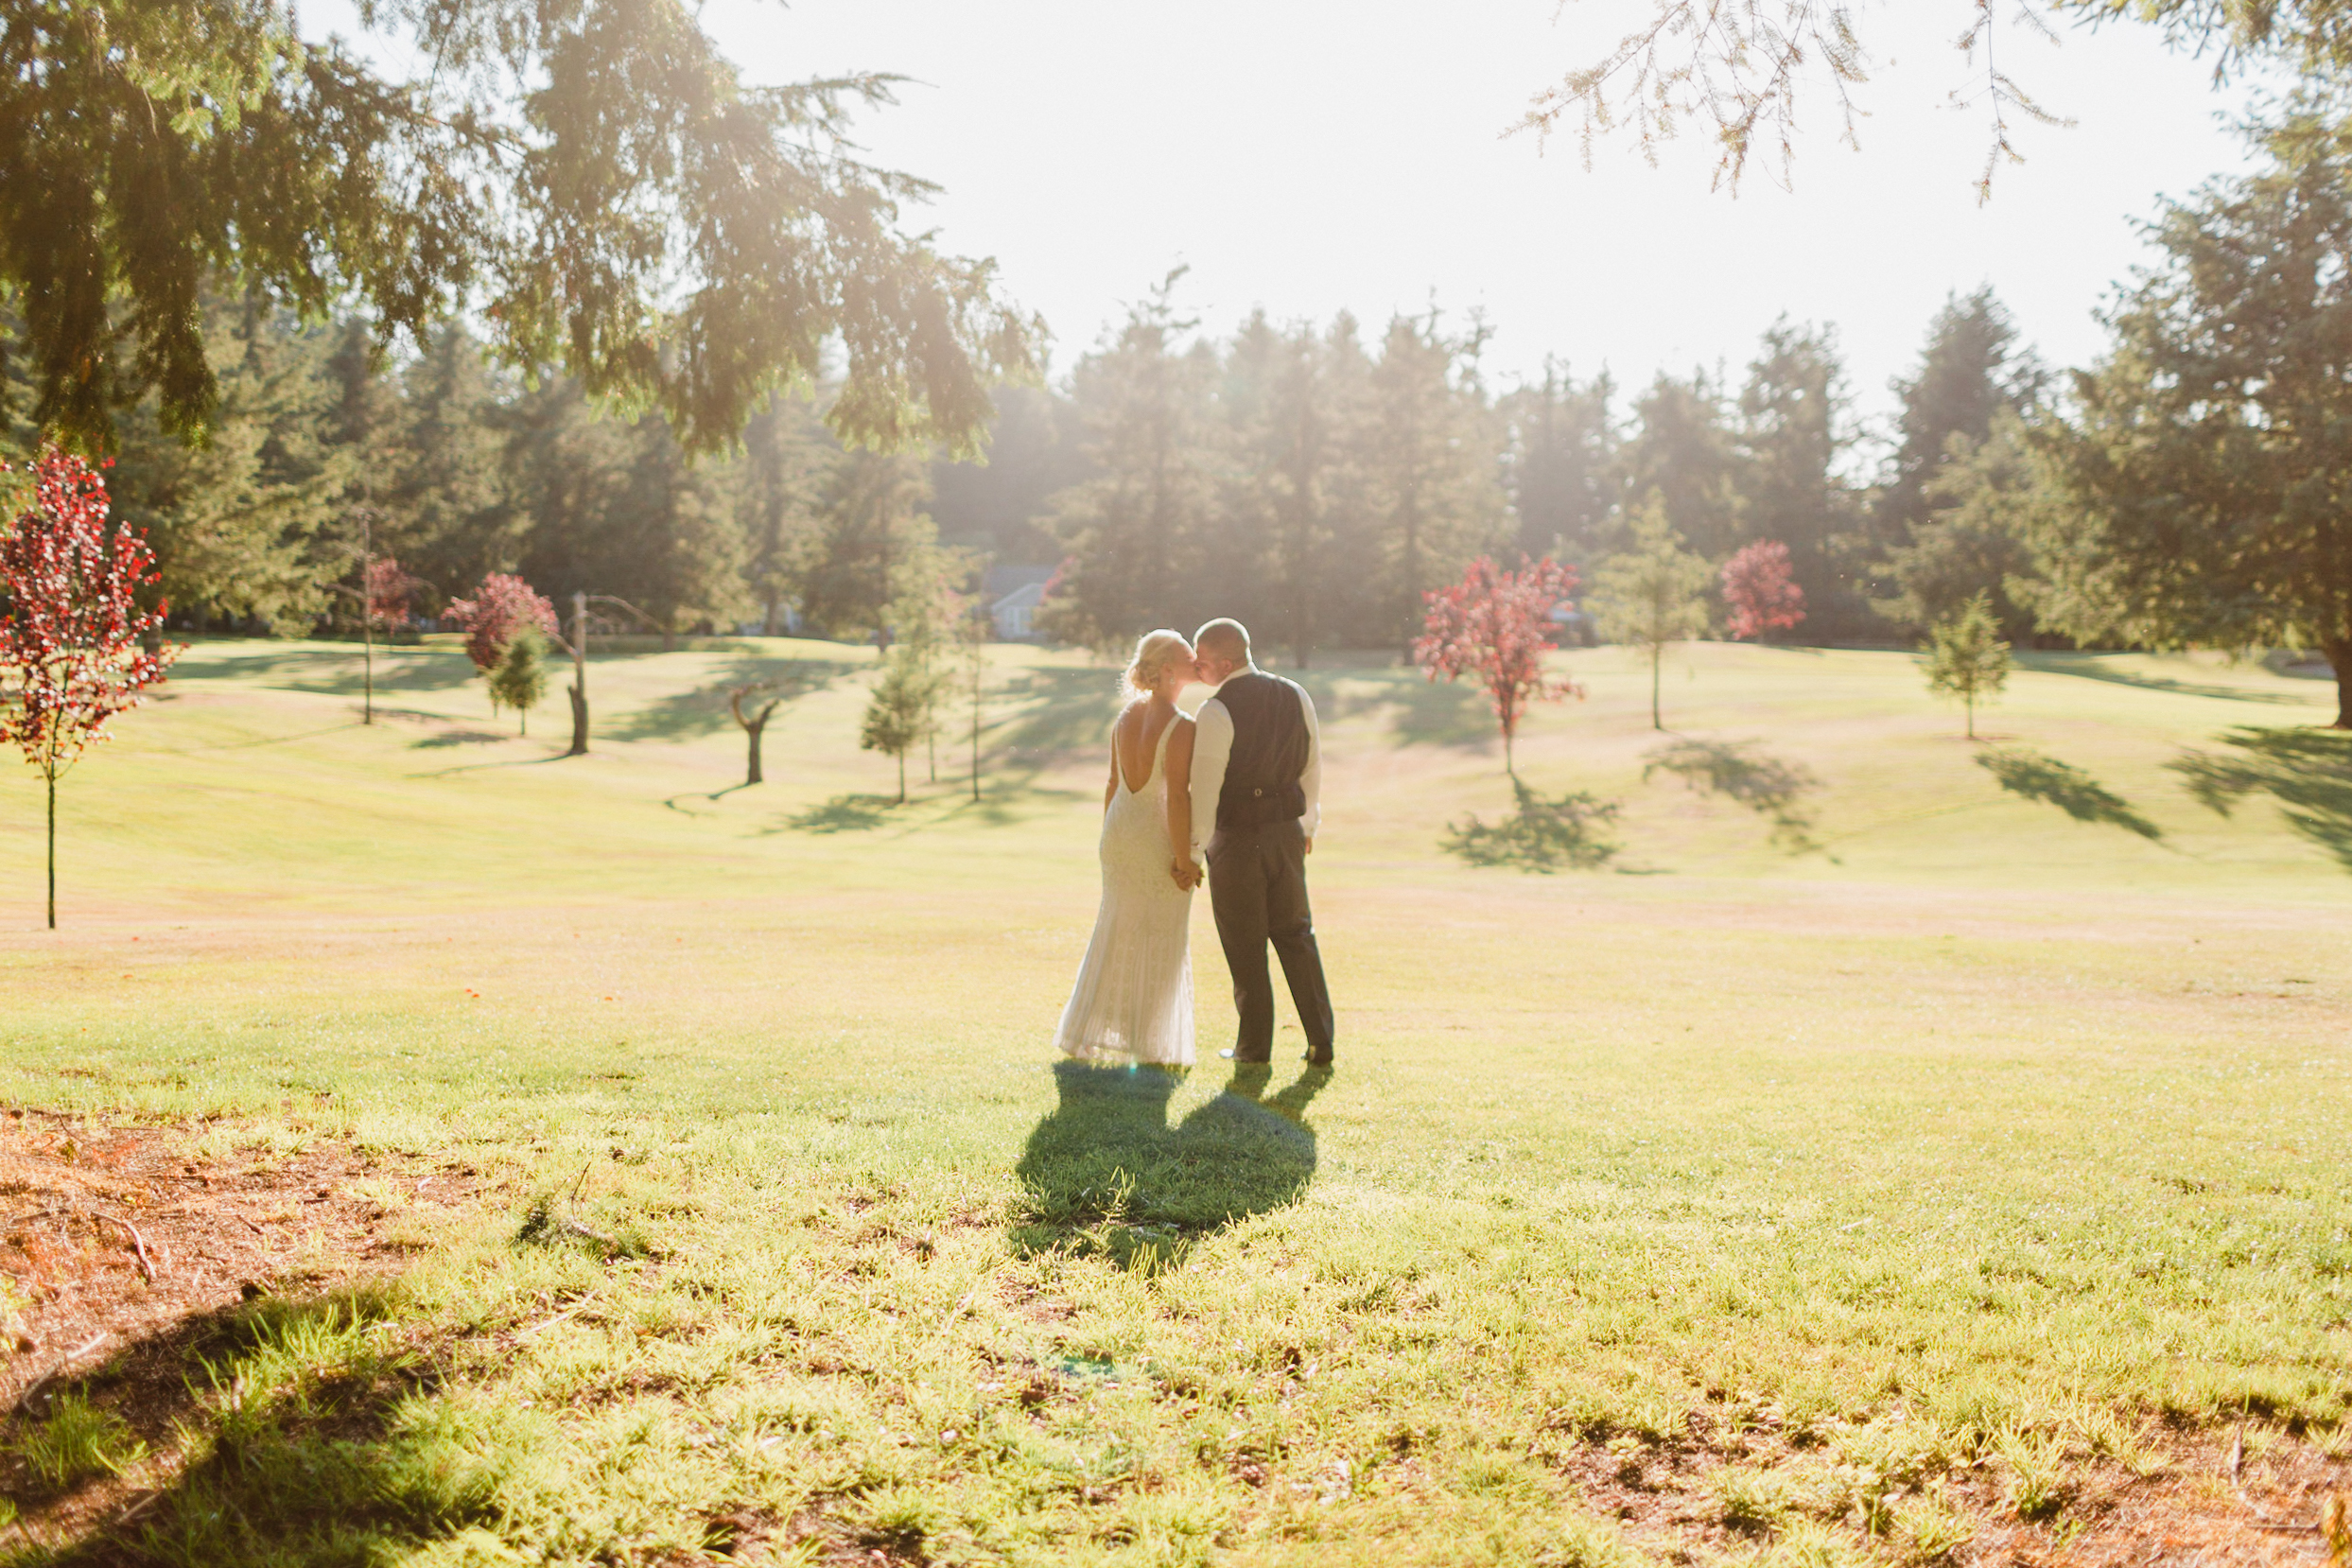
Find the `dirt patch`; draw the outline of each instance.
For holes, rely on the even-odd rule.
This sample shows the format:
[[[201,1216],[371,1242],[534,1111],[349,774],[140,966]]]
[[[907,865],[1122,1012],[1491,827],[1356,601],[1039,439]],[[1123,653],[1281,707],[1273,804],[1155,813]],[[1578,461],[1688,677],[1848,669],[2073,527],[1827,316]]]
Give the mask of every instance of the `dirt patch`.
[[[393,1205],[434,1201],[414,1192],[416,1178],[324,1141],[281,1155],[205,1152],[196,1146],[205,1128],[111,1127],[66,1116],[11,1108],[0,1114],[0,1286],[13,1313],[0,1311],[0,1408],[15,1410],[37,1385],[70,1378],[186,1318],[202,1316],[257,1295],[393,1265],[409,1248],[388,1231]],[[389,1177],[374,1190],[355,1190],[369,1176]]]
[[[1888,1522],[1899,1520],[1907,1505],[1930,1501],[1958,1525],[1959,1543],[1942,1551],[1890,1538],[1885,1555],[1991,1568],[2310,1568],[2331,1560],[2324,1524],[2330,1498],[2352,1491],[2352,1461],[2274,1430],[2247,1437],[2232,1431],[2175,1435],[2143,1454],[2136,1469],[2109,1460],[2074,1464],[2050,1509],[2033,1522],[2018,1517],[2011,1477],[1994,1457],[1887,1490]],[[1577,1447],[1554,1457],[1595,1513],[1616,1519],[1630,1539],[1664,1562],[1693,1562],[1757,1548],[1798,1518],[1821,1519],[1820,1488],[1794,1479],[1828,1461],[1821,1450],[1800,1451],[1772,1432],[1707,1433],[1695,1426],[1689,1441]],[[1751,1503],[1744,1512],[1723,1483],[1734,1467],[1748,1473],[1791,1477],[1782,1518]],[[1832,1529],[1868,1542],[1861,1503],[1855,1498],[1826,1521]]]
[[[323,1141],[274,1151],[266,1141],[242,1144],[228,1125],[123,1126],[49,1112],[0,1109],[0,1448],[48,1418],[67,1392],[85,1390],[160,1455],[169,1448],[172,1420],[187,1408],[190,1359],[209,1345],[246,1303],[264,1297],[308,1297],[393,1276],[439,1214],[468,1203],[478,1187],[468,1174],[411,1169]],[[20,1523],[31,1539],[72,1540],[98,1522],[135,1512],[154,1492],[103,1477],[61,1490],[34,1485],[20,1460],[0,1451],[0,1494],[31,1500]],[[150,1463],[139,1472],[148,1488],[166,1479],[170,1465]]]

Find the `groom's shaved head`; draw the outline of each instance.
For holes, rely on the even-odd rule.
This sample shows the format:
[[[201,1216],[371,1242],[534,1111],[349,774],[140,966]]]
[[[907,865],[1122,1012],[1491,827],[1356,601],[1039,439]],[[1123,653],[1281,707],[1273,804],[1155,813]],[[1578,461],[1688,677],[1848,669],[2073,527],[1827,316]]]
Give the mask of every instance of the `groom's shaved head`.
[[[1200,627],[1193,640],[1196,653],[1204,658],[1212,657],[1239,667],[1247,665],[1251,662],[1250,634],[1238,622],[1229,618],[1216,618]]]

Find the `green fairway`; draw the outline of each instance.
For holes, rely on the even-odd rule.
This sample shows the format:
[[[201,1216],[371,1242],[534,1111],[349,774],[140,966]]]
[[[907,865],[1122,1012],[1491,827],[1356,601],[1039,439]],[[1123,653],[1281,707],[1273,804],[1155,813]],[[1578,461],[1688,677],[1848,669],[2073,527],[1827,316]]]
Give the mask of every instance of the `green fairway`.
[[[2053,1547],[2098,1526],[2100,1488],[2163,1472],[2226,1423],[2342,1458],[2352,1426],[2352,1199],[2343,1176],[2352,1045],[2352,761],[2326,734],[2335,688],[2302,671],[2189,656],[2029,654],[1970,743],[1907,654],[1695,645],[1667,658],[1664,737],[1648,727],[1649,671],[1617,648],[1561,655],[1588,698],[1535,713],[1517,744],[1527,786],[1621,803],[1601,870],[1472,866],[1443,847],[1451,825],[1512,807],[1484,701],[1369,657],[1299,671],[1324,719],[1327,817],[1310,868],[1339,1019],[1338,1071],[1303,1079],[1286,1024],[1271,1083],[1235,1085],[1212,1054],[1233,1024],[1206,898],[1193,911],[1202,1066],[1184,1078],[1054,1068],[1048,1040],[1090,926],[1111,672],[1074,654],[993,649],[983,799],[971,800],[958,714],[902,807],[891,761],[855,747],[873,651],[753,638],[594,661],[595,752],[565,759],[561,693],[519,740],[452,644],[378,652],[376,723],[357,723],[358,651],[323,643],[205,642],[61,787],[60,932],[41,930],[41,798],[29,769],[0,775],[0,1102],[119,1120],[218,1118],[204,1157],[251,1163],[319,1139],[482,1180],[479,1206],[427,1227],[410,1271],[350,1299],[257,1303],[176,1449],[146,1458],[162,1496],[116,1533],[80,1545],[0,1533],[0,1562],[686,1562],[759,1549],[775,1561],[1496,1563],[1933,1560],[1998,1519]],[[788,683],[753,789],[725,691],[756,676]],[[1645,763],[1673,740],[1782,818]],[[1615,1507],[1613,1487],[1690,1499],[1671,1521]]]

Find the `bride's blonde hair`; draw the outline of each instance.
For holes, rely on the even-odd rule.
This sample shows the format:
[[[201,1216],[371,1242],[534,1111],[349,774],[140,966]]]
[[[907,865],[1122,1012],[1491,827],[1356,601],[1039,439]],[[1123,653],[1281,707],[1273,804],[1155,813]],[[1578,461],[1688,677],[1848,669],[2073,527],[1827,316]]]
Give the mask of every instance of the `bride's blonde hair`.
[[[1194,656],[1193,647],[1179,633],[1162,628],[1146,633],[1139,639],[1134,654],[1122,678],[1123,691],[1131,698],[1148,697],[1173,667],[1191,662]]]

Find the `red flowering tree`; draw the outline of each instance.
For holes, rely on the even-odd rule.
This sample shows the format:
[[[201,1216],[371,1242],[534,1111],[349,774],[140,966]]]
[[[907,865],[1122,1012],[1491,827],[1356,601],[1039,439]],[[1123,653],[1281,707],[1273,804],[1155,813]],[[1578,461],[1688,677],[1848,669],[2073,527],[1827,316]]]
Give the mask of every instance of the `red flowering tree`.
[[[490,572],[471,599],[451,601],[445,617],[466,632],[465,652],[477,670],[487,676],[499,666],[513,638],[523,626],[534,626],[551,638],[560,638],[558,618],[550,601],[531,588],[520,576]]]
[[[1803,590],[1792,581],[1789,551],[1785,543],[1769,539],[1753,541],[1733,555],[1721,569],[1720,582],[1728,612],[1728,631],[1734,640],[1761,639],[1772,631],[1792,628],[1805,619]]]
[[[395,558],[388,557],[368,562],[365,570],[365,603],[371,625],[393,631],[409,623],[411,595],[422,583],[399,566]]]
[[[47,925],[56,928],[56,799],[58,780],[91,745],[108,738],[107,721],[140,703],[145,688],[159,683],[180,649],[161,642],[149,653],[142,643],[165,619],[165,610],[142,611],[138,592],[158,581],[154,556],[140,531],[126,526],[109,530],[105,482],[80,458],[50,448],[32,464],[30,499],[0,540],[0,743],[15,744],[44,780],[47,805]]]
[[[1576,571],[1546,558],[1507,572],[1483,556],[1470,566],[1461,583],[1425,594],[1424,635],[1413,644],[1414,658],[1433,681],[1474,676],[1489,693],[1506,745],[1507,771],[1516,776],[1512,747],[1521,719],[1532,703],[1583,696],[1576,683],[1546,675],[1542,657],[1554,649],[1552,612],[1577,586]]]

